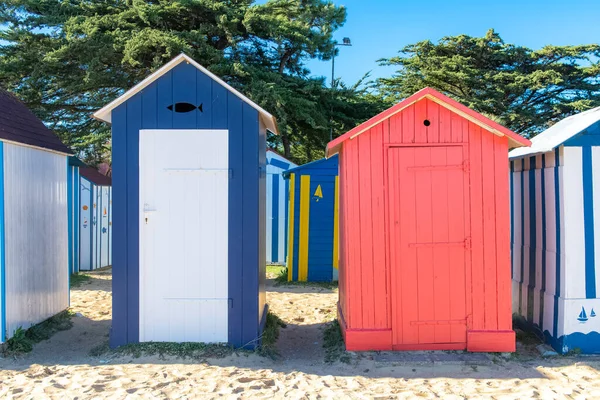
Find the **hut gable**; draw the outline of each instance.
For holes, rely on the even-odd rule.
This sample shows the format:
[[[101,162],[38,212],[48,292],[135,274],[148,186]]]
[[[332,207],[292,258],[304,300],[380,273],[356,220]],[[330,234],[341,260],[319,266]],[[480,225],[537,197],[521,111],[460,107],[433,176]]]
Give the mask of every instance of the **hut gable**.
[[[387,110],[372,118],[329,143],[326,152],[328,157],[338,152],[342,143],[346,141],[355,139],[363,133],[368,132],[377,127],[383,131],[384,141],[388,143],[449,143],[463,141],[464,125],[470,122],[488,132],[500,137],[508,137],[509,148],[531,145],[530,141],[486,117],[431,88],[425,88]],[[397,136],[397,132],[401,132],[401,136]]]

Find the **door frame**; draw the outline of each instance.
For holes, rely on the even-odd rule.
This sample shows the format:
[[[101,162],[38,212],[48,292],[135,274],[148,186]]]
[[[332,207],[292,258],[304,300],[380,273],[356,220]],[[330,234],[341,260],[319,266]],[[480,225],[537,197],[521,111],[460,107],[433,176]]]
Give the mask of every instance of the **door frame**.
[[[385,168],[384,185],[384,191],[385,201],[384,206],[385,226],[386,232],[385,232],[387,283],[386,287],[390,295],[388,298],[388,320],[390,321],[391,339],[391,343],[393,350],[462,350],[467,348],[467,338],[465,333],[465,343],[427,344],[421,344],[399,345],[394,343],[395,339],[394,330],[397,325],[398,314],[393,310],[398,293],[394,290],[393,280],[395,277],[391,263],[391,248],[390,238],[391,234],[390,213],[389,151],[394,149],[409,148],[454,147],[462,147],[463,151],[463,162],[470,163],[469,142],[452,142],[450,143],[384,143],[384,164]],[[471,290],[471,250],[465,252],[465,289],[467,293],[465,298],[466,322],[466,333],[470,329],[472,317]],[[468,219],[468,223],[464,224],[466,229],[465,235],[470,237],[471,231],[471,209],[470,205],[471,201],[470,180],[471,176],[470,172],[465,175],[464,181],[465,195],[465,215]]]

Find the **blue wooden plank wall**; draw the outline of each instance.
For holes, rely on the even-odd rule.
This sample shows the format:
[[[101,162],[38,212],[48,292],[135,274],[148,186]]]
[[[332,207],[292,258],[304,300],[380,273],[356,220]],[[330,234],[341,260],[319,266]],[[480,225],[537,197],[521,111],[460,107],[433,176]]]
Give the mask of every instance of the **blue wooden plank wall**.
[[[231,307],[229,311],[229,343],[235,346],[254,347],[260,334],[259,322],[264,310],[264,251],[258,250],[264,248],[264,214],[261,219],[259,204],[264,204],[264,180],[265,160],[266,132],[259,134],[259,116],[257,111],[190,64],[181,63],[149,86],[112,111],[113,147],[113,321],[110,342],[112,347],[139,341],[139,153],[139,129],[229,129],[229,157],[231,170],[229,188],[229,291]],[[175,113],[166,107],[178,102],[186,102],[203,106],[203,112]]]
[[[308,268],[307,281],[330,281],[334,279],[333,266],[333,260],[335,193],[335,179],[338,174],[338,155],[329,159],[317,161],[292,169],[288,173],[295,173],[294,208],[294,220],[289,222],[293,224],[294,234],[292,261],[292,280],[299,280],[298,276],[300,261],[300,222],[303,216],[300,210],[301,176],[310,176],[308,219]],[[322,197],[316,195],[319,185]]]

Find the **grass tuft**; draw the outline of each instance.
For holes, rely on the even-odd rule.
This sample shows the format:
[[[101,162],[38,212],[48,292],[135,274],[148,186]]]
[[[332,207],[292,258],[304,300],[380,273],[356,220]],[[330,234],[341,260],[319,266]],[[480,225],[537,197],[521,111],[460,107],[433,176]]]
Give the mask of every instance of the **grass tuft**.
[[[323,346],[325,350],[325,363],[333,363],[339,361],[346,363],[350,363],[350,355],[346,352],[340,325],[338,321],[336,319],[326,326],[323,333],[324,337]]]
[[[92,278],[88,275],[83,274],[79,273],[75,273],[70,275],[70,288],[73,288],[78,287],[84,284],[85,283],[89,283],[91,279]]]
[[[264,331],[262,337],[262,344],[258,347],[257,352],[260,355],[274,359],[280,355],[276,347],[276,343],[279,336],[279,332],[280,328],[284,328],[287,326],[283,320],[282,320],[276,315],[269,311],[267,315],[266,320]]]
[[[108,341],[106,341],[90,350],[89,355],[96,357],[104,355],[124,356],[126,355],[138,358],[144,356],[151,356],[158,355],[162,360],[169,356],[187,359],[203,360],[207,358],[223,358],[233,354],[243,353],[250,354],[251,350],[237,349],[232,346],[223,344],[211,344],[191,342],[178,343],[168,342],[156,342],[134,343],[121,346],[115,349],[110,349]],[[272,358],[276,358],[278,354],[276,347],[276,342],[279,335],[279,329],[287,325],[273,313],[269,312],[266,318],[265,328],[262,337],[262,344],[255,350],[258,355]]]
[[[74,314],[70,310],[66,310],[26,330],[19,328],[15,331],[14,335],[7,341],[4,351],[4,355],[18,355],[32,351],[33,345],[40,342],[48,339],[57,332],[70,329],[73,325],[72,318]]]

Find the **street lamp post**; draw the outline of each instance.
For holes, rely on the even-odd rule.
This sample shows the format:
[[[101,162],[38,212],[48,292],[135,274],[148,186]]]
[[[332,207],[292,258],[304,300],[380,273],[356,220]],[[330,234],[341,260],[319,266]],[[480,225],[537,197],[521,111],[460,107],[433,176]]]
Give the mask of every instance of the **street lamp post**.
[[[346,37],[342,38],[342,43],[335,43],[332,55],[332,70],[331,85],[331,89],[334,90],[335,82],[335,47],[340,46],[352,46],[350,38]],[[333,117],[331,114],[330,121],[330,142],[333,138]],[[331,113],[332,115],[333,113],[333,106],[332,104]]]

